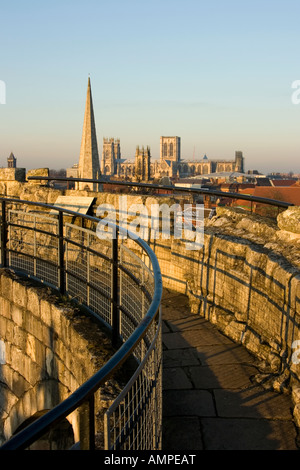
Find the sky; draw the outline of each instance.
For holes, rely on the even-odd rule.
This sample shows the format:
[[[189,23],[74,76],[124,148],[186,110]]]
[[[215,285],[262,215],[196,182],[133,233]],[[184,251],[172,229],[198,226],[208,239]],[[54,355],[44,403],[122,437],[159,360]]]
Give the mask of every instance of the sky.
[[[47,1],[35,0],[0,0],[0,166],[6,166],[9,154],[13,151],[19,166],[27,169],[45,167],[57,169],[71,167],[79,158],[88,76],[91,80],[99,153],[101,159],[103,137],[120,138],[122,158],[133,158],[136,146],[150,146],[152,158],[159,158],[160,136],[181,136],[182,159],[201,159],[205,154],[210,158],[233,159],[237,149],[244,153],[246,170],[256,169],[264,173],[272,171],[300,173],[300,104],[292,102],[292,83],[300,78],[300,53],[299,0],[150,0],[58,0]]]

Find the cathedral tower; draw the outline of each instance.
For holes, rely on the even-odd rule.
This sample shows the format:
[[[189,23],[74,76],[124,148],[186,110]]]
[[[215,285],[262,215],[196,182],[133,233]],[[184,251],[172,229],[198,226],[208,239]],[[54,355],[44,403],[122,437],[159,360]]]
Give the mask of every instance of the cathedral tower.
[[[102,175],[107,175],[112,176],[116,174],[117,170],[117,164],[121,157],[120,143],[119,139],[115,140],[114,138],[103,138],[103,148],[101,164],[101,171]]]
[[[143,146],[141,150],[140,149],[138,145],[136,149],[135,162],[135,172],[136,180],[139,181],[149,181],[150,179],[150,163],[151,157],[150,153],[150,149],[147,145],[147,149],[145,150]]]
[[[244,173],[244,160],[243,153],[240,151],[236,151],[235,156],[235,171],[239,172]]]
[[[98,150],[94,115],[92,98],[90,78],[88,78],[88,84],[86,102],[85,112],[82,136],[78,172],[78,177],[81,178],[98,179],[100,176],[100,167]],[[93,191],[97,191],[99,186],[97,183],[79,182],[77,188],[82,190],[87,189]]]
[[[160,158],[162,162],[162,160],[166,160],[173,161],[179,163],[181,159],[181,141],[180,137],[174,136],[176,137],[167,137],[161,136],[160,139]]]

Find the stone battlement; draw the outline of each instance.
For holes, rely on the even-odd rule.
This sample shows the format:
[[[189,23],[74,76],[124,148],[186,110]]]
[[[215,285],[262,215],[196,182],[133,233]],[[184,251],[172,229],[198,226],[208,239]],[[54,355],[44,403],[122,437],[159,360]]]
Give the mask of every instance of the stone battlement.
[[[0,181],[7,182],[15,181],[20,182],[25,182],[26,176],[26,169],[24,168],[0,168]]]

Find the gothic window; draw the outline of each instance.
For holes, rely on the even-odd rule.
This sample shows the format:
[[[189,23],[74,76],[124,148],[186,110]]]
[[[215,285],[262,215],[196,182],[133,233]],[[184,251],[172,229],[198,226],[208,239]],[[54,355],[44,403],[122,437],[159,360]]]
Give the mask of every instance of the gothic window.
[[[164,157],[167,157],[167,143],[165,143],[163,147],[164,147],[163,153]]]
[[[169,152],[170,157],[173,157],[173,143],[170,143],[170,147]]]
[[[203,165],[203,174],[208,174],[208,165]]]

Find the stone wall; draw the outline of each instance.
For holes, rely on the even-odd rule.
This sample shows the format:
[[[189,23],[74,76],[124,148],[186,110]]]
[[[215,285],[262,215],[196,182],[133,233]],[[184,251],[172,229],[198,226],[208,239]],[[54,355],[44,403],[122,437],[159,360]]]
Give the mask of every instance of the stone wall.
[[[25,177],[26,169],[24,168],[0,168],[0,181],[8,182],[13,181],[25,182]]]
[[[40,169],[36,169],[28,170],[26,175],[26,179],[28,183],[28,184],[35,185],[48,185],[48,181],[46,180],[28,180],[29,177],[40,176],[41,176],[49,177],[49,169],[47,168],[38,168]]]
[[[204,243],[202,249],[195,251],[187,251],[183,242],[174,239],[156,242],[152,247],[158,257],[164,280],[164,286],[187,294],[193,313],[203,316],[214,324],[226,335],[238,343],[242,344],[258,358],[261,373],[256,379],[265,386],[283,392],[292,393],[295,405],[295,420],[300,427],[300,257],[299,207],[294,207],[279,215],[277,222],[246,213],[238,210],[219,208],[215,217],[205,223]]]
[[[0,444],[9,438],[23,422],[38,413],[52,408],[66,398],[106,363],[113,353],[108,336],[90,319],[66,300],[61,298],[49,289],[19,278],[8,270],[1,269],[0,274],[0,385]],[[118,380],[112,379],[101,392],[96,393],[96,409],[101,414],[110,403],[110,399],[120,391]],[[79,442],[80,415],[75,411],[67,418],[73,428],[75,442]],[[96,423],[97,431],[101,434],[101,420]]]

